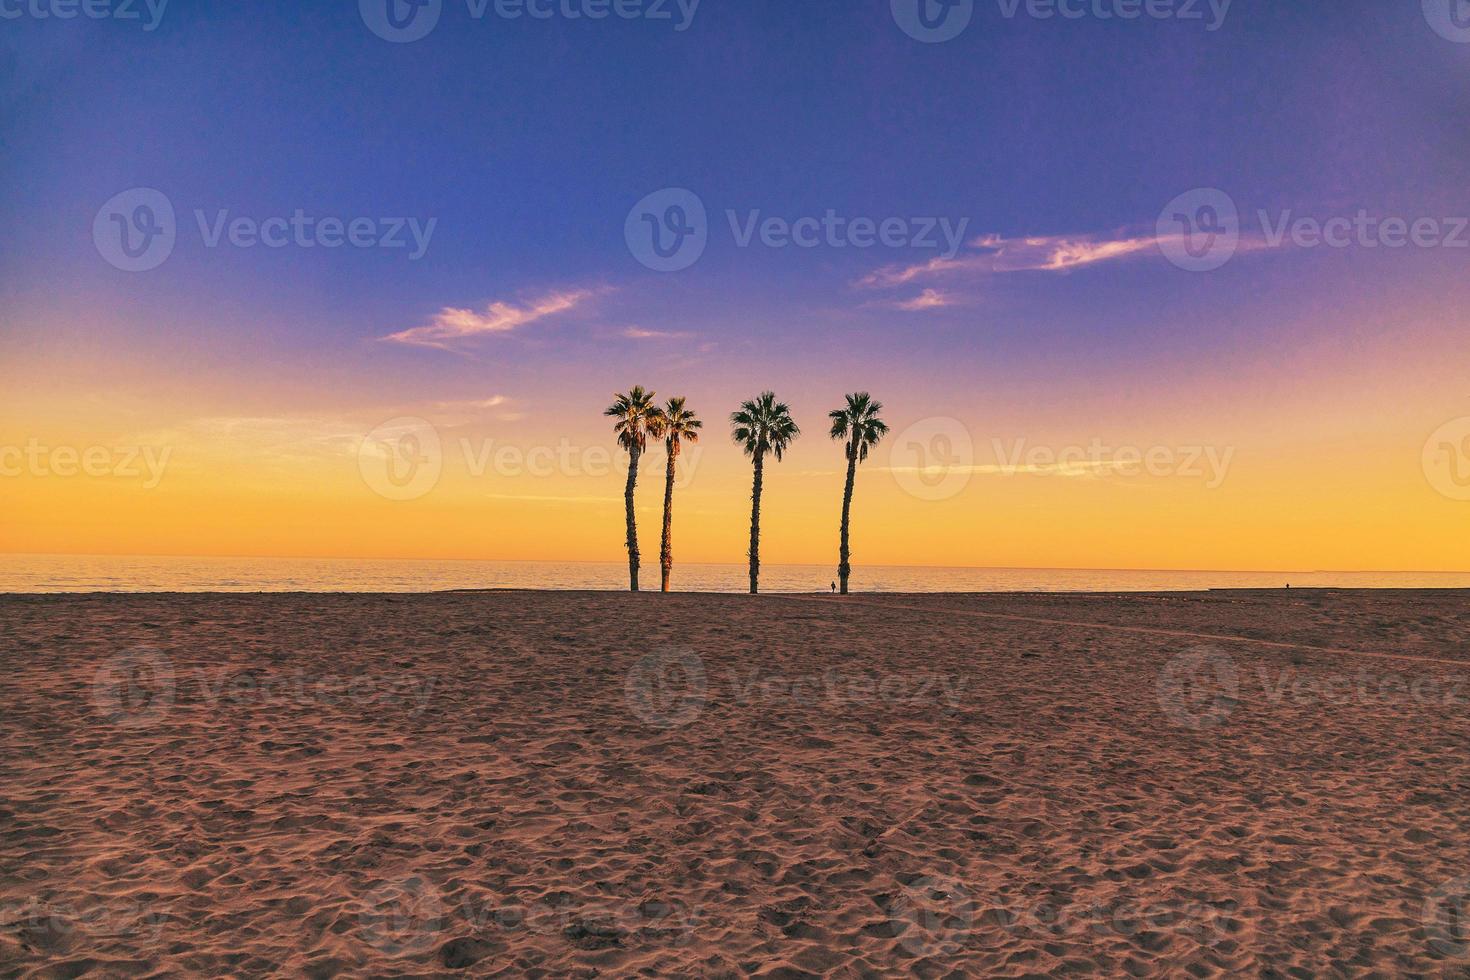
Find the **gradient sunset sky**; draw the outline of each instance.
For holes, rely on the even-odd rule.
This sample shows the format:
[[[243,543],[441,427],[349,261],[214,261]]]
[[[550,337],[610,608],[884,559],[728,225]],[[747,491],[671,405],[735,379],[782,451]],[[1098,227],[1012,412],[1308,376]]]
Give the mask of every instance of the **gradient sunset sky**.
[[[1204,20],[1006,17],[1007,2],[976,0],[971,24],[953,40],[926,44],[903,31],[888,1],[702,0],[691,20],[622,19],[473,17],[464,0],[444,0],[438,25],[422,40],[393,44],[370,31],[356,0],[245,3],[172,0],[153,31],[134,21],[21,17],[0,21],[0,447],[168,451],[162,475],[61,475],[26,464],[0,478],[0,552],[621,560],[623,481],[603,407],[633,383],[687,398],[708,425],[676,500],[677,560],[744,561],[750,466],[728,439],[727,415],[766,387],[788,400],[805,434],[767,475],[762,556],[766,562],[835,562],[843,461],[824,419],[846,391],[872,391],[896,434],[859,471],[854,564],[1213,569],[1467,570],[1470,509],[1425,462],[1426,444],[1470,414],[1470,247],[1273,244],[1259,217],[1433,220],[1447,233],[1470,211],[1470,45],[1442,35],[1419,0],[1235,1],[1217,30]],[[433,219],[427,249],[207,246],[195,215]],[[942,218],[965,229],[960,248],[739,245],[726,212],[738,217]],[[94,221],[109,199],[137,187],[161,191],[178,215],[175,248],[157,269],[132,273],[110,265],[94,240]],[[1204,273],[1171,262],[1155,239],[1166,204],[1201,187],[1223,191],[1240,209],[1240,246],[1224,267]],[[624,236],[634,204],[665,187],[691,190],[708,210],[706,250],[689,268],[665,273],[644,266]],[[390,499],[363,477],[363,439],[399,417],[425,418],[443,442],[442,477],[414,499]],[[1134,473],[1114,460],[1005,467],[1015,446],[1054,452],[1095,443],[1172,453],[1181,470],[1196,446],[1229,460],[1226,471]],[[913,492],[913,467],[935,434],[972,443],[954,493]],[[462,449],[569,447],[577,464],[542,475],[469,466]],[[647,460],[639,494],[645,563],[656,565],[662,462]]]

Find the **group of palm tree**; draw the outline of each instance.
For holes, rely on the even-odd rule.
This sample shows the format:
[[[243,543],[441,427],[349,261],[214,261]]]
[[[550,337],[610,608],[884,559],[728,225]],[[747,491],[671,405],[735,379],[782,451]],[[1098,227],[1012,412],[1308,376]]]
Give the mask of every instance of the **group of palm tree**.
[[[637,386],[617,395],[604,414],[615,419],[614,430],[621,447],[629,453],[629,467],[625,491],[626,535],[631,591],[639,591],[640,558],[634,503],[639,461],[650,439],[664,439],[666,451],[666,470],[660,563],[663,592],[669,592],[673,561],[672,544],[672,512],[675,468],[683,443],[697,443],[703,423],[687,406],[685,397],[670,398],[662,407],[655,403],[655,392]],[[777,401],[770,390],[742,404],[730,417],[732,438],[753,462],[752,504],[749,549],[749,592],[758,593],[760,520],[764,465],[767,455],[779,462],[800,431],[786,404]],[[847,594],[850,572],[850,514],[857,466],[889,430],[879,415],[883,407],[865,391],[846,395],[844,407],[830,411],[830,438],[843,442],[847,465],[841,515],[837,580],[842,594]]]

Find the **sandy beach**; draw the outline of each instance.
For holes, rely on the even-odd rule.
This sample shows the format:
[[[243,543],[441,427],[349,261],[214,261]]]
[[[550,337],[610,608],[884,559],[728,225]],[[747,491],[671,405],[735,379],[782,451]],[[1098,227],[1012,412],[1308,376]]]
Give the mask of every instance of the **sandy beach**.
[[[0,976],[304,975],[309,976],[877,976],[1458,974],[1470,969],[1470,937],[1457,927],[1470,886],[1470,624],[1465,593],[1288,591],[1137,595],[858,595],[847,597],[484,592],[423,595],[107,595],[0,599]]]

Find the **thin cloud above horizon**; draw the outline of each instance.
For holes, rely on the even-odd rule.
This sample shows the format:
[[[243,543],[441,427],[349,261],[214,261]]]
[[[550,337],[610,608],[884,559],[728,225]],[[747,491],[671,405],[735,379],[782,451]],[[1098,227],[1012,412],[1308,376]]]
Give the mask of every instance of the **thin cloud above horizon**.
[[[433,408],[443,412],[462,413],[462,420],[470,421],[487,417],[500,422],[514,422],[523,420],[527,416],[523,412],[515,410],[515,401],[508,396],[498,394],[482,399],[475,399],[440,401],[433,403]]]
[[[897,301],[892,304],[895,308],[906,311],[920,311],[941,308],[956,305],[957,300],[951,295],[932,288],[926,288],[919,295],[906,300]]]
[[[1143,235],[1120,235],[1109,237],[1090,235],[1029,236],[1009,239],[997,234],[984,235],[967,242],[967,251],[954,257],[939,257],[910,265],[894,264],[878,268],[855,281],[853,287],[872,289],[894,288],[966,273],[978,276],[1017,272],[1066,272],[1096,264],[1151,256],[1164,260],[1161,245],[1185,240],[1186,236],[1182,233],[1173,236]],[[926,288],[919,296],[896,304],[901,309],[914,310],[935,309],[954,304],[954,296]],[[1262,239],[1241,236],[1236,251],[1252,251],[1271,246]]]
[[[666,331],[652,330],[630,325],[621,333],[626,338],[639,340],[658,339],[684,339],[694,336],[688,331]]]
[[[465,308],[445,307],[432,317],[428,323],[383,337],[383,341],[453,350],[451,343],[488,335],[504,335],[549,317],[575,309],[595,294],[595,290],[583,288],[551,292],[520,305],[503,301],[490,302],[481,313]]]
[[[1115,460],[1082,460],[1040,464],[982,463],[921,466],[872,466],[872,471],[879,472],[942,476],[955,473],[979,476],[1057,476],[1072,479],[1100,479],[1133,464]],[[842,475],[842,470],[805,470],[798,475],[805,477],[825,477]]]
[[[507,404],[509,400],[507,396],[501,395],[495,395],[488,398],[476,400],[440,401],[435,403],[435,408],[446,409],[491,409]]]

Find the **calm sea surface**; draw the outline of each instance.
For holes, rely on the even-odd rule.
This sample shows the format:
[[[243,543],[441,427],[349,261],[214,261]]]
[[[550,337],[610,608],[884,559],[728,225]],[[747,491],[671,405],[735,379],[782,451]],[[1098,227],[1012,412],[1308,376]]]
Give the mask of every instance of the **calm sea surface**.
[[[628,585],[625,563],[226,558],[0,555],[0,592],[175,591],[215,591],[410,592],[486,588],[622,590]],[[853,591],[891,592],[1172,591],[1216,588],[1301,587],[1411,588],[1470,588],[1470,573],[1293,572],[1235,572],[862,566],[855,569],[851,584]],[[681,591],[744,592],[748,586],[745,565],[684,563],[675,567],[674,587]],[[835,571],[827,565],[767,565],[762,568],[761,590],[772,592],[826,591]],[[660,570],[655,566],[643,569],[641,583],[645,589],[658,590]]]

